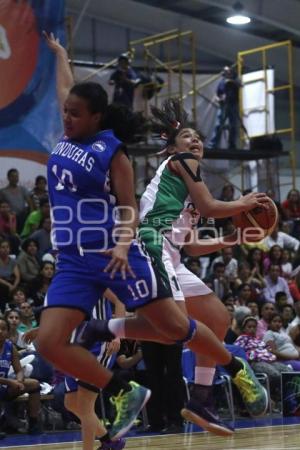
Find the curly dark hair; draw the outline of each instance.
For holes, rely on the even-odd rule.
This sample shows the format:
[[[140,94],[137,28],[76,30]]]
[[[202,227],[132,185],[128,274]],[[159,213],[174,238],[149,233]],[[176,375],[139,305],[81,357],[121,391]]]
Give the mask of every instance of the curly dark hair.
[[[150,128],[156,137],[161,139],[164,138],[167,140],[167,146],[175,144],[175,139],[181,129],[185,128],[189,126],[188,118],[188,114],[183,108],[179,100],[179,99],[170,98],[172,99],[168,99],[163,103],[161,109],[151,105],[151,110],[153,117],[150,123]]]

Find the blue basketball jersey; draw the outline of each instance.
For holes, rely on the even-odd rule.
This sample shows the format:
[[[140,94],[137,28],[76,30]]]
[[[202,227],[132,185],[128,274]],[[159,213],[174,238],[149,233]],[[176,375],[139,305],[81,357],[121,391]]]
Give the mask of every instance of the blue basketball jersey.
[[[48,184],[52,222],[52,235],[53,247],[57,249],[73,246],[85,248],[84,244],[97,242],[98,248],[105,249],[112,246],[112,230],[114,226],[116,199],[110,189],[110,166],[112,159],[122,144],[114,135],[111,130],[105,130],[82,142],[77,142],[64,138],[58,142],[51,155],[48,162]]]
[[[0,354],[0,377],[7,378],[8,376],[9,369],[11,365],[12,361],[13,344],[10,340],[6,340],[4,344],[2,354]]]

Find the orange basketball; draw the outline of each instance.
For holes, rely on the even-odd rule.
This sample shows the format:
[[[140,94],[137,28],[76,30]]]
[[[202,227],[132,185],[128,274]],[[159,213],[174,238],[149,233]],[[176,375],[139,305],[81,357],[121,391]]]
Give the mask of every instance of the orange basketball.
[[[237,229],[241,230],[243,234],[243,239],[244,241],[248,240],[248,242],[256,242],[271,234],[275,227],[278,221],[278,211],[276,206],[274,202],[270,199],[266,204],[267,208],[261,207],[257,207],[252,210],[247,212],[243,212],[238,215],[233,217],[233,223]]]

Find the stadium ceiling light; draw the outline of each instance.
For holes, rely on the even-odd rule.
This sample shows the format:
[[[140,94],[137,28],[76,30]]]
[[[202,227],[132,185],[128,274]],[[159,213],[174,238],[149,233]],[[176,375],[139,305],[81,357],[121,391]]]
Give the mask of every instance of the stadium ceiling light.
[[[243,5],[238,1],[233,5],[234,14],[233,14],[228,17],[227,16],[226,22],[233,25],[244,25],[250,22],[251,22],[251,18],[245,14],[242,13],[243,9]]]

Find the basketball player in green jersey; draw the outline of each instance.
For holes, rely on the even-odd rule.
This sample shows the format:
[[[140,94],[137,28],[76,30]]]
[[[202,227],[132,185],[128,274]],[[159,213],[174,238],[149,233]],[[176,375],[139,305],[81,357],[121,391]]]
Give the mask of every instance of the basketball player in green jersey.
[[[234,245],[236,235],[206,240],[199,240],[197,226],[200,216],[207,218],[220,218],[232,216],[251,209],[256,200],[258,206],[265,198],[265,194],[251,193],[235,201],[223,202],[213,198],[202,179],[199,164],[203,156],[203,144],[196,130],[189,127],[187,114],[180,107],[178,101],[168,100],[164,104],[162,109],[152,108],[153,117],[152,128],[155,133],[166,141],[165,152],[167,157],[162,163],[141,198],[139,235],[161,276],[172,289],[173,297],[181,308],[190,316],[204,323],[223,341],[230,322],[227,310],[215,293],[181,263],[180,249],[184,249],[189,256],[198,256],[214,252],[226,246]],[[206,429],[221,435],[232,435],[232,429],[222,422],[215,411],[212,395],[212,387],[216,362],[212,359],[196,354],[195,381],[191,399],[182,411],[184,417]],[[246,362],[237,359],[238,364],[231,371],[233,381],[237,386],[251,415],[258,416],[266,412],[267,402],[265,392]]]

